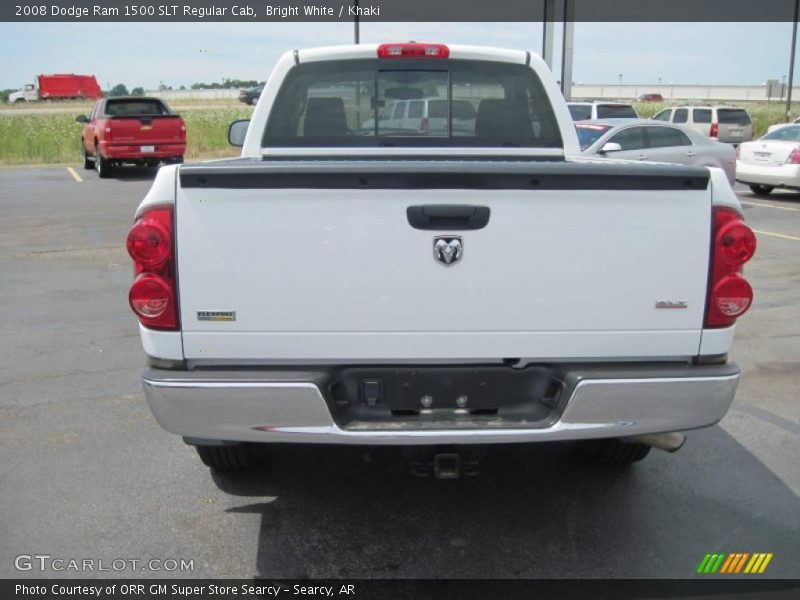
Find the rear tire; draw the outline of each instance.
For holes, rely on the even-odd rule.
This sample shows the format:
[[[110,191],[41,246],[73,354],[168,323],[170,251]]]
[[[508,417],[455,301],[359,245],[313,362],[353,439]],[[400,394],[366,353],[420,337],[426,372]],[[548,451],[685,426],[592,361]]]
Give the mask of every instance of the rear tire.
[[[111,163],[107,159],[103,158],[100,152],[99,147],[97,143],[95,143],[95,149],[94,166],[100,178],[110,178],[112,171]]]
[[[258,102],[259,98],[257,97],[251,99],[250,103],[252,106],[256,106]]]
[[[223,471],[237,471],[253,469],[261,463],[260,457],[255,454],[249,446],[245,445],[233,445],[231,446],[195,446],[197,452],[203,463],[212,469]]]
[[[591,462],[599,464],[613,464],[620,465],[629,464],[641,461],[649,454],[651,447],[644,444],[632,442],[626,442],[616,439],[601,439],[581,442],[579,446],[582,456]]]
[[[771,193],[775,188],[772,186],[756,184],[753,184],[749,186],[752,192],[757,195],[767,195]]]

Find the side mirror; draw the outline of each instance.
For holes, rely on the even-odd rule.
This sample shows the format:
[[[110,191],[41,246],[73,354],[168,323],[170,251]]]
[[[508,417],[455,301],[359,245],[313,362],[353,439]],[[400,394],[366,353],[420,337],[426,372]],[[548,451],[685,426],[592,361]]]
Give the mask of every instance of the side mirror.
[[[600,154],[612,153],[613,152],[621,151],[622,149],[621,145],[617,143],[611,142],[606,142],[603,146],[599,151]]]
[[[233,146],[243,146],[246,134],[249,126],[250,120],[238,120],[230,123],[228,130],[228,142]]]
[[[89,118],[85,115],[79,115],[75,118],[76,122],[86,124],[84,123],[89,123]]]

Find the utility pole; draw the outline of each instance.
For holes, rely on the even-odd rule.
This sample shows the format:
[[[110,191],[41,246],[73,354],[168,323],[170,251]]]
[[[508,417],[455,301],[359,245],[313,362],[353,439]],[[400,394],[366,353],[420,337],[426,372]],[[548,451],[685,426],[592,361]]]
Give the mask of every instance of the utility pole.
[[[796,44],[797,38],[798,13],[800,10],[800,0],[795,0],[792,37],[791,49],[789,66],[788,81],[785,115],[785,122],[789,122],[791,106],[794,69]]]
[[[571,100],[572,93],[573,61],[574,33],[574,0],[564,0],[562,49],[561,70],[561,87],[562,93],[566,100]]]
[[[359,0],[354,0],[353,3],[356,9],[354,17],[354,44],[360,44],[360,21],[358,13]]]

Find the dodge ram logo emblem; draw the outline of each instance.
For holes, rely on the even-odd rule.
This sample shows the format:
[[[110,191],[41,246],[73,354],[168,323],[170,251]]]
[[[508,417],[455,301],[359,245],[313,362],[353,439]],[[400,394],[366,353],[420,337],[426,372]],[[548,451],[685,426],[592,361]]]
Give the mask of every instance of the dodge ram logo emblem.
[[[436,261],[445,266],[452,266],[461,260],[463,253],[463,249],[462,238],[458,236],[436,236],[433,241],[433,254]]]

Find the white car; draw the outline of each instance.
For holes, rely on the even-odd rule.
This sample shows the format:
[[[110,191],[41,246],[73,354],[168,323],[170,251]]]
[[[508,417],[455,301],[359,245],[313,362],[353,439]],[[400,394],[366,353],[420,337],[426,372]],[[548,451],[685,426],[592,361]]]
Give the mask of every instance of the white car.
[[[126,242],[136,273],[128,295],[149,365],[143,376],[144,393],[157,422],[195,447],[203,461],[214,469],[242,468],[256,463],[276,443],[416,446],[430,458],[414,465],[437,477],[458,477],[473,467],[465,447],[483,444],[573,441],[594,461],[621,463],[638,462],[654,447],[676,451],[685,431],[710,426],[727,414],[739,379],[739,367],[728,359],[737,320],[749,309],[753,292],[741,269],[755,251],[755,236],[743,221],[740,204],[721,169],[583,157],[566,102],[541,58],[524,51],[440,44],[391,43],[289,51],[277,62],[250,121],[232,123],[228,140],[242,147],[241,158],[162,167],[137,212]],[[396,100],[430,97],[434,93],[449,105],[465,100],[476,106],[475,123],[467,133],[457,131],[450,111],[446,129],[407,132],[381,127],[377,112]],[[375,126],[360,129],[359,109],[372,111]]]
[[[592,102],[568,102],[567,105],[573,121],[619,118],[640,118],[632,104],[619,102],[601,101],[594,101]]]
[[[755,141],[743,144],[739,148],[739,154],[736,165],[736,181],[746,184],[755,194],[769,194],[774,188],[783,188],[800,190],[800,124],[796,125],[792,124],[777,128]]]
[[[413,99],[387,101],[386,105],[379,113],[378,124],[380,130],[393,131],[400,135],[433,134],[448,135],[448,111],[452,110],[452,120],[453,134],[474,135],[475,121],[477,116],[475,105],[470,100],[455,100],[451,103],[445,98],[421,98]],[[371,130],[374,126],[374,119],[369,119],[362,124],[363,129]]]

